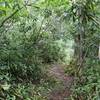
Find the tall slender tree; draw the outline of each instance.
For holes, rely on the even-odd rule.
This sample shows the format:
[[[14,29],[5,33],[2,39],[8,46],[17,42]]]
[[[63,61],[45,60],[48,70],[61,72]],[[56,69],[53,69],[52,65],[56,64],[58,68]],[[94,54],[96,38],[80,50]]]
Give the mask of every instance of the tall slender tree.
[[[86,48],[86,38],[89,36],[86,34],[90,34],[87,32],[89,32],[88,27],[89,27],[89,23],[91,22],[95,23],[93,22],[96,22],[96,20],[94,20],[95,16],[95,8],[94,10],[95,4],[95,0],[72,0],[72,9],[71,7],[73,14],[73,21],[75,25],[76,29],[76,32],[74,36],[76,46],[75,51],[75,56],[77,59],[77,63],[79,67],[79,68],[83,66],[84,58],[85,60],[86,54],[87,52],[85,46]]]

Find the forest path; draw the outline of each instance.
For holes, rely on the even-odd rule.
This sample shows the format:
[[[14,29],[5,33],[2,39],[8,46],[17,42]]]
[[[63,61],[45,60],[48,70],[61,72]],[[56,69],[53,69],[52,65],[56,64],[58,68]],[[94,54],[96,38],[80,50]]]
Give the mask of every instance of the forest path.
[[[71,87],[74,81],[74,77],[68,76],[66,75],[62,66],[58,64],[54,64],[56,65],[52,65],[52,66],[49,70],[50,75],[55,78],[60,82],[61,82],[61,86],[59,87],[54,88],[50,93],[49,96],[48,100],[67,100],[65,98],[70,96],[71,94]]]

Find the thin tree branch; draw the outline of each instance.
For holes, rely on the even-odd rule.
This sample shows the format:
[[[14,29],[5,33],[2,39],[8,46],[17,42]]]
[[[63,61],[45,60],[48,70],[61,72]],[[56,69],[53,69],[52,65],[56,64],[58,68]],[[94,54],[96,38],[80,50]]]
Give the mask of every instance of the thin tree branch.
[[[22,8],[18,9],[15,11],[10,15],[1,22],[0,28],[3,27],[4,23],[11,18],[18,12],[20,11],[18,10],[21,10],[23,7]]]
[[[18,9],[15,11],[10,15],[1,22],[0,27],[0,28],[3,27],[3,26],[7,20],[9,20],[11,18],[23,8],[24,8],[24,6],[28,6],[32,6],[33,3],[29,4],[25,4],[25,5],[19,9]],[[40,8],[35,6],[34,6],[36,8]]]

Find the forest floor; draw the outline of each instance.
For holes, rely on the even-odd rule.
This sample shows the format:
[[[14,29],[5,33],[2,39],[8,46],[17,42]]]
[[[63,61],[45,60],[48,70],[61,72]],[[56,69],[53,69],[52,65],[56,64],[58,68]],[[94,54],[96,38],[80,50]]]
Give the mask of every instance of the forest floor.
[[[48,97],[48,100],[66,100],[68,96],[69,97],[71,94],[71,88],[74,82],[74,77],[66,75],[64,71],[64,69],[61,65],[57,64],[53,65],[52,66],[49,70],[49,74],[53,77],[58,81],[61,82],[60,87],[55,87],[50,93]]]

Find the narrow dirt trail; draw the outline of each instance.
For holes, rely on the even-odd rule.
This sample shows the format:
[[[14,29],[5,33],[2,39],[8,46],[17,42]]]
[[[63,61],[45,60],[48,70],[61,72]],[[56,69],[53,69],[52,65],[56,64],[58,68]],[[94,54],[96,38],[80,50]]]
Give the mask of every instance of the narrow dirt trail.
[[[53,65],[49,70],[49,73],[59,81],[62,82],[61,87],[64,87],[62,88],[58,88],[60,87],[53,89],[55,90],[52,90],[49,96],[48,100],[67,100],[67,96],[68,98],[71,94],[71,90],[70,90],[72,85],[74,81],[74,78],[70,76],[67,76],[64,71],[64,69],[60,66],[62,65],[57,64]]]

